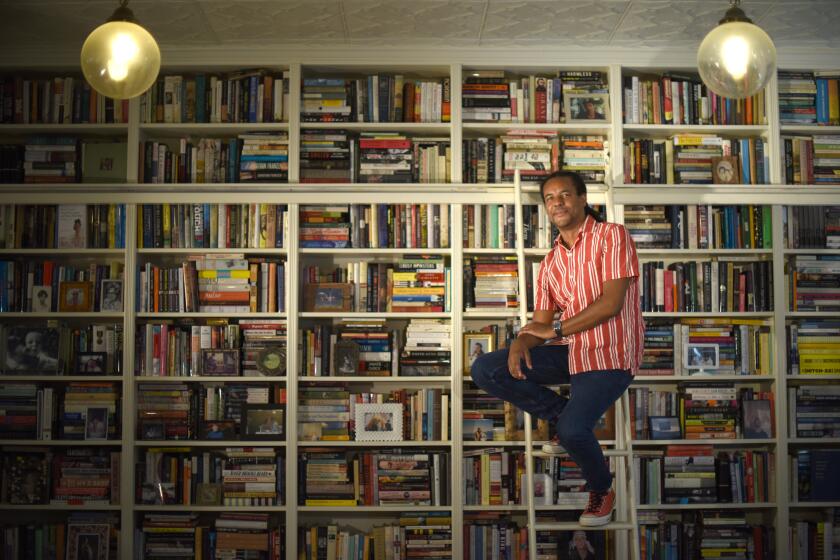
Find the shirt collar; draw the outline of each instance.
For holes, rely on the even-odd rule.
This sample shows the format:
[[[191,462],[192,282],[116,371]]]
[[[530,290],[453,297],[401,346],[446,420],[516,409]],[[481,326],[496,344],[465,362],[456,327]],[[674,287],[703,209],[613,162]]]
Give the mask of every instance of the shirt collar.
[[[593,217],[587,212],[583,223],[578,231],[578,234],[571,248],[573,249],[582,235],[590,234],[594,229],[597,223]],[[562,243],[560,234],[558,234],[554,241],[554,247],[565,248]]]

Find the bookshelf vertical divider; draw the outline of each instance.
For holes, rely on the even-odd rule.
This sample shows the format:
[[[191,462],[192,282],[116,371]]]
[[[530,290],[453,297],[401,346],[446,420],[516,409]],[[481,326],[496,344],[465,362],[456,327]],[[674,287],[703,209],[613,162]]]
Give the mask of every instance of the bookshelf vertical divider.
[[[452,558],[461,558],[465,556],[463,550],[464,513],[462,502],[464,480],[462,476],[463,454],[463,424],[460,420],[464,409],[462,404],[464,383],[463,358],[463,338],[461,334],[464,330],[462,307],[463,297],[463,246],[461,242],[463,231],[462,213],[463,205],[458,203],[450,205],[450,219],[451,229],[450,240],[451,252],[451,275],[452,281],[450,298],[451,304],[451,362],[450,376],[451,382],[450,432],[451,466],[450,470],[451,490],[450,498],[452,537]]]
[[[285,492],[284,498],[286,527],[285,537],[286,541],[286,558],[290,560],[296,558],[298,534],[297,530],[298,478],[298,460],[297,397],[299,366],[297,350],[298,346],[299,320],[298,314],[300,267],[300,258],[298,236],[299,212],[299,204],[293,203],[288,205],[289,221],[289,235],[283,237],[286,241],[288,274],[286,312],[287,320],[287,359],[286,384],[287,422],[285,451],[286,455]]]

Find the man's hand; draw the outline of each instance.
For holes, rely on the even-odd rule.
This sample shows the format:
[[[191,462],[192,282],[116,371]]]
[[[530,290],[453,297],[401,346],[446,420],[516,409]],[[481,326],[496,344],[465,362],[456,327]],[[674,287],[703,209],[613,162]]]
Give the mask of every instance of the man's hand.
[[[556,338],[556,334],[552,325],[550,324],[535,322],[530,322],[523,327],[519,332],[532,335],[543,340],[548,340]]]
[[[512,343],[509,349],[508,366],[510,375],[516,379],[525,379],[526,377],[521,368],[521,362],[524,360],[528,369],[532,368],[531,358],[528,346],[521,339],[517,338]]]

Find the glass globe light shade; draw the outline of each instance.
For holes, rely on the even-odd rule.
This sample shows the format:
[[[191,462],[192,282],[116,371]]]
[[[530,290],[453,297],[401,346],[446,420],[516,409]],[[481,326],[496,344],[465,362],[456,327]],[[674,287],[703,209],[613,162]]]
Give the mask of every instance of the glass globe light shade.
[[[706,35],[698,50],[698,66],[701,79],[710,90],[721,96],[738,99],[752,96],[764,88],[775,70],[776,60],[776,49],[769,35],[753,23],[742,21],[735,21],[720,24]]]
[[[108,97],[116,99],[126,99],[140,95],[152,85],[158,76],[161,60],[159,47],[151,34],[138,24],[128,21],[109,21],[95,29],[87,38],[81,50],[81,66],[85,78],[96,91]]]

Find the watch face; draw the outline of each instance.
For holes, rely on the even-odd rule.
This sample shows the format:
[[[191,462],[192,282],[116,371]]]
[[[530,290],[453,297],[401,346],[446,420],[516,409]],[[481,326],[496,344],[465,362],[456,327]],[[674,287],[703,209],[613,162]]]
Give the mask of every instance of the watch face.
[[[284,348],[267,348],[260,351],[256,361],[257,369],[262,373],[266,375],[281,375],[285,372],[286,364],[286,352]]]

